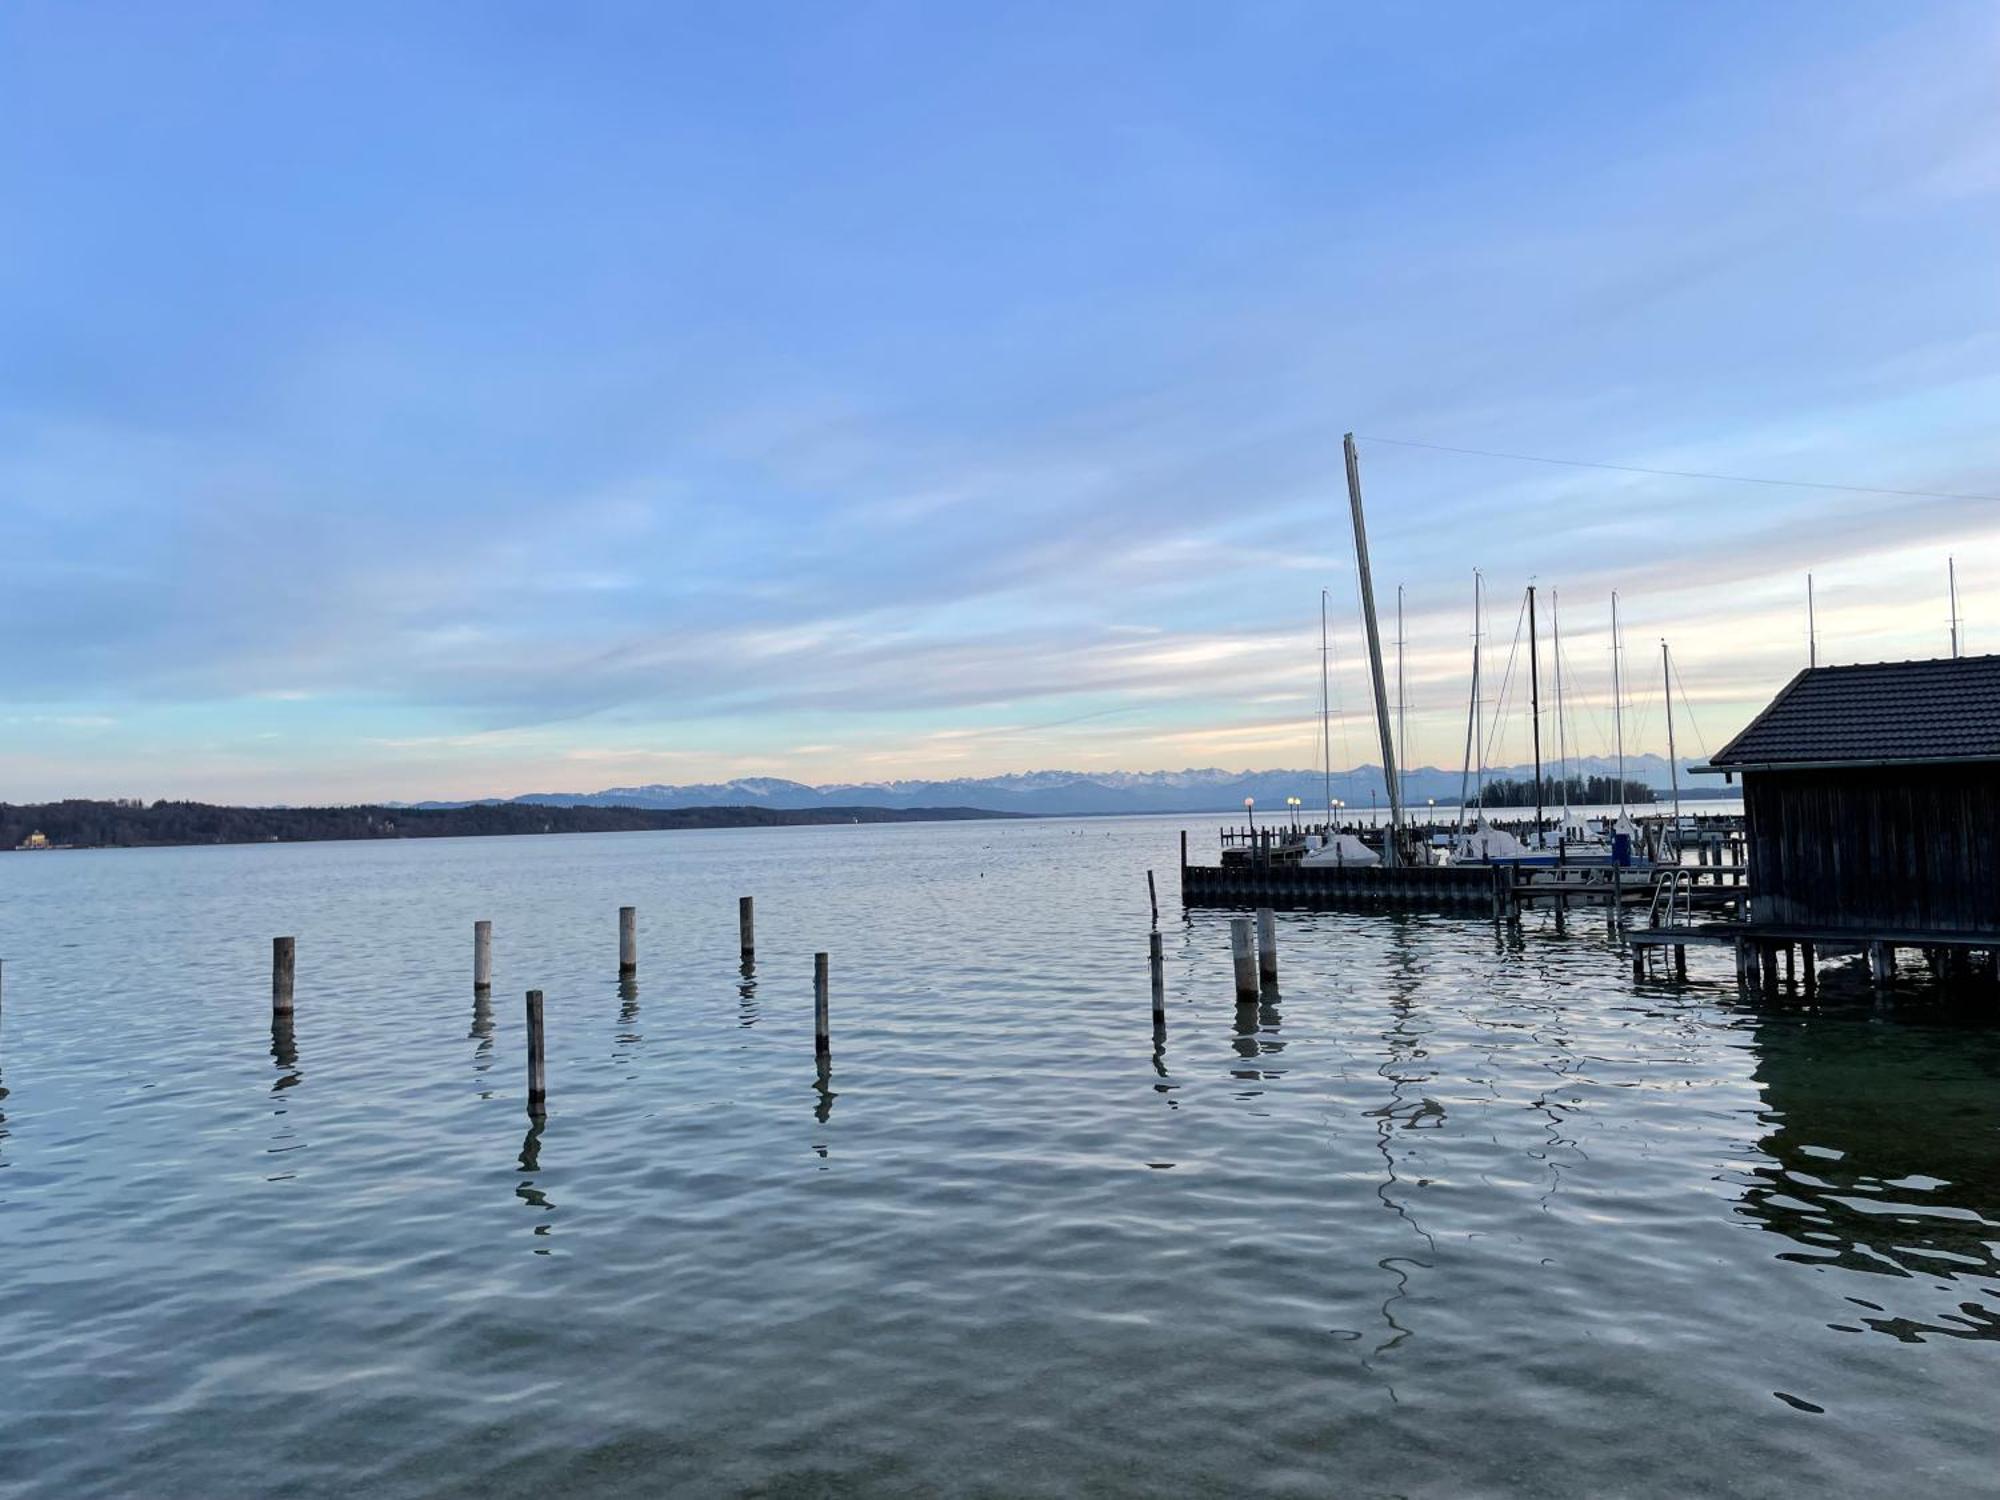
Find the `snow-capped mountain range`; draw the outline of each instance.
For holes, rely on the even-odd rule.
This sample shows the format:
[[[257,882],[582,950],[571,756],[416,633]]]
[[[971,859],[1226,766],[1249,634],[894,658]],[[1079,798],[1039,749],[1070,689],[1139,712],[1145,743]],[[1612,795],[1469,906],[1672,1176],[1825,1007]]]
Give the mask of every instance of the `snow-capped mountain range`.
[[[506,801],[559,806],[621,806],[655,808],[750,806],[790,809],[821,807],[972,807],[1013,813],[1066,814],[1227,811],[1241,808],[1245,798],[1254,798],[1259,809],[1283,809],[1286,796],[1299,796],[1310,809],[1326,796],[1322,772],[1306,769],[1253,771],[1206,768],[1149,772],[1091,772],[1048,770],[989,777],[809,785],[781,778],[749,777],[722,783],[637,785],[586,792],[529,793]],[[1380,768],[1363,766],[1333,773],[1331,795],[1355,809],[1386,801]],[[1460,771],[1425,766],[1405,773],[1406,795],[1414,808],[1434,798],[1441,807],[1458,798]],[[1664,757],[1637,754],[1626,759],[1626,777],[1664,790],[1670,778]],[[1589,757],[1570,766],[1572,775],[1615,775],[1614,762]],[[1683,792],[1719,791],[1714,777],[1689,779],[1683,770]],[[1531,766],[1488,768],[1487,779],[1528,777]],[[465,803],[427,802],[416,807],[461,806]]]

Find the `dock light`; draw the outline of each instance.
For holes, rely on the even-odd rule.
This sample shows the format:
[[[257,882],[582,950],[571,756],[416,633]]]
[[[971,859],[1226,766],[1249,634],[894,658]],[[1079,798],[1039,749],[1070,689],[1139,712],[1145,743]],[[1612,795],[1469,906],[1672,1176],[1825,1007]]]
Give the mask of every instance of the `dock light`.
[[[1434,826],[1435,822],[1435,811],[1436,801],[1435,796],[1427,799],[1430,811],[1428,815],[1428,826]]]
[[[1254,831],[1254,797],[1246,796],[1244,800],[1246,815],[1250,828]]]

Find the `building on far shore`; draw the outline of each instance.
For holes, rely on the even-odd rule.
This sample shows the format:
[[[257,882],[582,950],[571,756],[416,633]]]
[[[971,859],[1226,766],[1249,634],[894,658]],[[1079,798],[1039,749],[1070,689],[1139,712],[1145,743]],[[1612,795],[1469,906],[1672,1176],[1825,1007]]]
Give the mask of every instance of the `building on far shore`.
[[[41,850],[53,847],[45,834],[39,830],[31,832],[16,848],[22,850]]]

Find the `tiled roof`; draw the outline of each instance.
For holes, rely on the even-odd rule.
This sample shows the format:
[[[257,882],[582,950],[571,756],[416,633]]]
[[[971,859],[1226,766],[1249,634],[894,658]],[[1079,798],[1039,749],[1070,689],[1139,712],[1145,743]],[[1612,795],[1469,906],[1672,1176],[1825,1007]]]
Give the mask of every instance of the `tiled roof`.
[[[1800,673],[1757,718],[1711,760],[1719,768],[1876,762],[2000,759],[2000,654],[1971,657],[1813,668]]]

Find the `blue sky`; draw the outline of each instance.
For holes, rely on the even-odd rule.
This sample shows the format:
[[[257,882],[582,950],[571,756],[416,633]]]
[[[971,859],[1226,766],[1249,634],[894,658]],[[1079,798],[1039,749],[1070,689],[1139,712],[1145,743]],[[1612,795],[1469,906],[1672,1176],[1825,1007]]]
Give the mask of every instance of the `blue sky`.
[[[9,4],[0,34],[0,799],[116,794],[294,801],[506,793],[766,773],[824,782],[1027,769],[1312,764],[1320,587],[1333,591],[1343,721],[1335,758],[1371,759],[1339,436],[1359,432],[1379,592],[1405,586],[1411,758],[1455,765],[1463,747],[1472,569],[1484,569],[1503,655],[1524,584],[1558,590],[1578,735],[1599,750],[1608,713],[1607,596],[1618,588],[1635,670],[1633,739],[1665,748],[1650,654],[1673,639],[1700,745],[1717,746],[1804,660],[1803,574],[1816,574],[1823,660],[1937,655],[1946,647],[1945,557],[1956,555],[1970,648],[2000,647],[2000,503],[1666,479],[1402,448],[1372,439],[1975,496],[2000,495],[2000,20],[1986,4],[1589,4],[1531,6]]]

